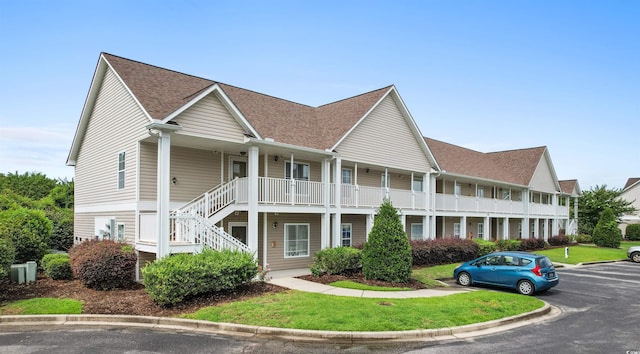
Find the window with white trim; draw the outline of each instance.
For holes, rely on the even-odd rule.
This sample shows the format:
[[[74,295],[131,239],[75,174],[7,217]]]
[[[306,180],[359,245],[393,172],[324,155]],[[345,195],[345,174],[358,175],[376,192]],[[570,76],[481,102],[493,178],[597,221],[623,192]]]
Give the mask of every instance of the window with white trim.
[[[521,238],[522,236],[522,222],[519,222],[518,227],[518,237]]]
[[[388,174],[383,173],[382,175],[381,173],[381,188],[389,188],[390,186],[390,175]]]
[[[478,230],[477,234],[478,238],[483,239],[484,237],[484,223],[478,223]]]
[[[352,224],[350,223],[343,223],[341,227],[341,246],[345,247],[349,247],[352,246]]]
[[[454,192],[455,196],[460,196],[461,194],[461,185],[457,183],[454,183]]]
[[[476,197],[480,198],[484,198],[484,187],[480,186],[478,186],[476,190]]]
[[[285,162],[285,179],[292,179],[292,171],[293,173],[293,179],[297,180],[308,181],[309,179],[310,171],[309,164],[303,163],[294,162],[293,167],[293,172],[292,170],[290,161]]]
[[[343,168],[342,171],[342,184],[347,184],[351,185],[352,183],[353,172],[352,169],[347,168]]]
[[[117,240],[120,241],[124,241],[125,239],[125,224],[121,223],[118,223],[117,226]]]
[[[414,192],[422,192],[424,191],[423,186],[423,182],[422,178],[415,178],[414,176],[412,188]]]
[[[453,226],[453,236],[457,238],[460,238],[461,232],[461,224],[459,223],[454,223]]]
[[[285,224],[285,238],[284,242],[285,246],[284,254],[285,258],[302,257],[309,256],[309,224]]]
[[[411,223],[411,240],[423,240],[423,224],[421,223]]]
[[[118,172],[117,176],[118,182],[118,189],[124,189],[125,185],[125,152],[120,152],[118,156]]]
[[[511,190],[502,190],[502,199],[505,200],[510,200],[511,198]]]

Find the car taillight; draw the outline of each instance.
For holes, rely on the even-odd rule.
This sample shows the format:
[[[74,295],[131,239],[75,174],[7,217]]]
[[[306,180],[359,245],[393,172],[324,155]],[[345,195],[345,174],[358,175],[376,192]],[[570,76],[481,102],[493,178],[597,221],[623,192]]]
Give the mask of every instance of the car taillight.
[[[541,269],[539,265],[535,265],[537,266],[531,270],[532,272],[538,276],[542,276]]]

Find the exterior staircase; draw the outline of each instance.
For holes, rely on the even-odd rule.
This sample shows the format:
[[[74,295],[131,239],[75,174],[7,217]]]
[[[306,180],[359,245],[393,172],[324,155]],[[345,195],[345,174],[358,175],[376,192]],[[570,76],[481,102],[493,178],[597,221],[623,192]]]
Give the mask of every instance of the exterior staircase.
[[[250,248],[215,224],[233,211],[232,204],[244,199],[241,192],[243,185],[247,183],[247,178],[237,178],[229,182],[216,186],[170,214],[171,224],[171,231],[170,240],[174,242],[186,242],[217,250],[227,249],[253,252]]]

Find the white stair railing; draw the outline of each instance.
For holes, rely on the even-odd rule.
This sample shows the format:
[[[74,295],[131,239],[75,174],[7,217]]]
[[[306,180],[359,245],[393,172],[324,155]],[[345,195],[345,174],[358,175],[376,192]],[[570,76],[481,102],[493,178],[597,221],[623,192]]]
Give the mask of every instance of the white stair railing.
[[[249,247],[237,239],[198,214],[191,214],[176,212],[170,213],[170,239],[174,242],[182,242],[201,245],[216,250],[230,249],[233,250],[239,250],[247,252],[251,252]]]
[[[238,196],[238,190],[239,186],[246,184],[246,178],[236,178],[224,184],[222,184],[206,192],[177,210],[178,213],[187,214],[196,214],[201,216],[206,219],[210,217],[222,209],[236,201]]]

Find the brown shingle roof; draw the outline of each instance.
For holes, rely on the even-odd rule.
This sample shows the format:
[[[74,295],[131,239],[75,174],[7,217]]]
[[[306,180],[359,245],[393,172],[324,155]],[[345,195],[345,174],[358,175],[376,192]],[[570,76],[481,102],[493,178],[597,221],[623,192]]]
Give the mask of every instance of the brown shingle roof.
[[[560,188],[562,193],[567,194],[573,194],[573,193],[576,188],[577,180],[575,179],[571,179],[573,180],[563,180],[559,181]]]
[[[430,138],[424,138],[427,144],[441,168],[449,173],[469,176],[521,185],[529,185],[538,164],[544,153],[546,147],[541,147],[486,153],[480,152]]]
[[[105,58],[122,79],[152,118],[163,119],[190,101],[200,92],[217,83],[242,114],[261,136],[272,138],[278,142],[320,149],[330,148],[377,102],[390,90],[391,86],[318,107],[312,107],[229,85],[161,68],[109,54],[102,53]]]
[[[629,178],[626,183],[623,189],[624,190],[625,190],[633,185],[639,181],[640,181],[640,178],[636,178],[638,177],[634,178]]]

